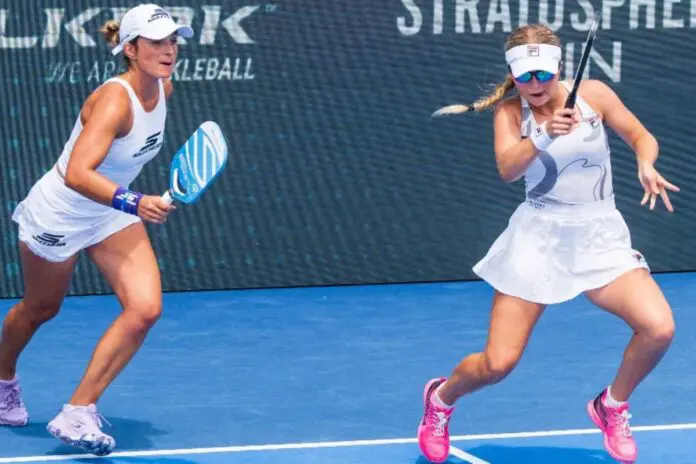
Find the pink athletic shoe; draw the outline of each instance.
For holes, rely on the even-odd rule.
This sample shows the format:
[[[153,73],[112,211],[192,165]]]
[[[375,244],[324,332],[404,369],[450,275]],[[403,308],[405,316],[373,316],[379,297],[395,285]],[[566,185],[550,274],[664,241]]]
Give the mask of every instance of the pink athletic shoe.
[[[604,435],[604,444],[607,451],[611,457],[624,464],[631,464],[635,462],[637,458],[637,447],[629,425],[629,420],[631,416],[628,410],[630,405],[626,403],[617,408],[610,408],[603,403],[607,393],[605,390],[594,399],[588,402],[587,407],[588,414],[592,420],[602,431]]]
[[[424,415],[418,427],[418,435],[419,447],[426,458],[432,462],[437,463],[441,463],[447,460],[450,448],[450,439],[448,427],[449,420],[454,408],[445,409],[434,404],[431,400],[431,396],[442,383],[447,379],[443,377],[430,380],[426,385],[424,391]]]

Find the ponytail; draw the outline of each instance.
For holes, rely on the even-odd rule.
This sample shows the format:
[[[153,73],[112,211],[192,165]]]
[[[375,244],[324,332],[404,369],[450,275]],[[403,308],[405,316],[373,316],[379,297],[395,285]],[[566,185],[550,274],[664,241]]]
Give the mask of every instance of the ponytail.
[[[109,45],[114,46],[118,45],[120,41],[119,33],[120,27],[120,23],[114,20],[108,20],[99,31],[103,34],[104,39]]]
[[[446,106],[434,112],[432,116],[437,116],[457,114],[468,112],[473,110],[478,112],[486,110],[494,106],[505,97],[508,92],[514,88],[514,82],[512,76],[508,74],[505,80],[502,84],[498,84],[489,95],[482,97],[469,105],[458,104]]]

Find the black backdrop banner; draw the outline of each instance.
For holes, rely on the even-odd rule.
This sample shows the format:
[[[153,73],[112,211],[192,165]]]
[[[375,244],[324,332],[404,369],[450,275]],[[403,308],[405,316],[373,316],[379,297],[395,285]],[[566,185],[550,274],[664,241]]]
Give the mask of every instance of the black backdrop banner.
[[[216,0],[205,3],[182,0],[161,5],[195,30],[195,36],[181,46],[164,145],[159,156],[147,166],[133,188],[157,195],[166,189],[171,155],[205,119],[218,122],[228,138],[231,160],[224,173],[198,204],[180,207],[164,226],[149,227],[167,291],[473,279],[472,266],[482,257],[524,195],[522,181],[508,186],[498,178],[494,163],[490,112],[433,120],[430,113],[444,104],[472,101],[505,76],[503,45],[508,32],[523,23],[549,23],[563,39],[565,77],[572,77],[595,9],[604,14],[586,74],[609,84],[661,142],[660,171],[683,190],[674,196],[675,214],[641,208],[634,154],[611,133],[616,200],[632,231],[634,246],[643,252],[654,271],[696,270],[693,148],[696,107],[692,101],[696,47],[691,42],[696,26],[696,3],[668,1],[506,0],[297,1],[270,3]],[[86,95],[121,68],[97,32],[105,20],[119,17],[137,1],[7,0],[0,3],[0,109],[3,123],[1,181],[3,238],[0,297],[15,297],[23,294],[15,225],[10,218],[15,206],[59,155]],[[71,289],[72,294],[102,293],[111,291],[85,256],[81,257]]]

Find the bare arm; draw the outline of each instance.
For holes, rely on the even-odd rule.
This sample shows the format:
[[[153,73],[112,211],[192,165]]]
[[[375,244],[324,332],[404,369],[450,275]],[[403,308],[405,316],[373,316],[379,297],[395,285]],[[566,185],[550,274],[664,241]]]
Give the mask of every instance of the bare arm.
[[[65,183],[68,187],[89,198],[105,205],[111,206],[111,202],[118,185],[95,170],[102,163],[112,143],[119,133],[125,132],[130,118],[130,103],[125,90],[120,86],[113,85],[103,88],[103,94],[98,97],[93,106],[81,133],[73,148],[65,175]]]
[[[643,205],[650,201],[650,210],[654,209],[657,197],[661,197],[668,211],[672,212],[674,210],[666,190],[678,192],[679,188],[669,182],[655,169],[654,165],[658,157],[659,145],[656,139],[644,126],[638,119],[623,103],[613,90],[601,81],[590,80],[585,85],[593,103],[600,111],[606,124],[614,130],[636,153],[638,168],[638,177],[644,189],[644,194],[641,204]]]
[[[587,91],[602,112],[605,123],[610,127],[635,151],[639,164],[645,163],[654,164],[658,157],[659,147],[657,140],[625,105],[612,89],[600,81],[591,80],[586,82]]]
[[[539,151],[530,138],[522,139],[518,120],[515,115],[517,110],[514,100],[510,100],[502,103],[494,112],[494,146],[498,171],[502,179],[506,182],[513,182],[520,178],[539,153]]]
[[[102,95],[97,95],[82,131],[73,148],[65,175],[66,186],[97,202],[138,216],[149,222],[162,223],[166,221],[166,216],[175,207],[164,202],[159,196],[145,195],[127,190],[95,170],[103,161],[118,134],[128,132],[131,126],[130,101],[125,89],[119,85],[104,87]]]

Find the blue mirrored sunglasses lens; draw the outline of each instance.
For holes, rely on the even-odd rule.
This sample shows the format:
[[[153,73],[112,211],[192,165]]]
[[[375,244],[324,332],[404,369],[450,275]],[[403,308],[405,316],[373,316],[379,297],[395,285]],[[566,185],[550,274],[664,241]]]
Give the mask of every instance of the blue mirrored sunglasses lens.
[[[552,73],[545,71],[538,71],[537,70],[536,75],[537,80],[541,83],[549,81],[553,79],[555,75]]]
[[[518,82],[525,83],[526,83],[530,82],[533,76],[533,73],[531,72],[527,72],[515,78]]]
[[[523,74],[515,78],[518,82],[523,83],[527,83],[531,81],[534,76],[541,83],[547,82],[551,80],[555,77],[555,74],[551,73],[547,71],[538,70],[536,71],[530,71]]]

